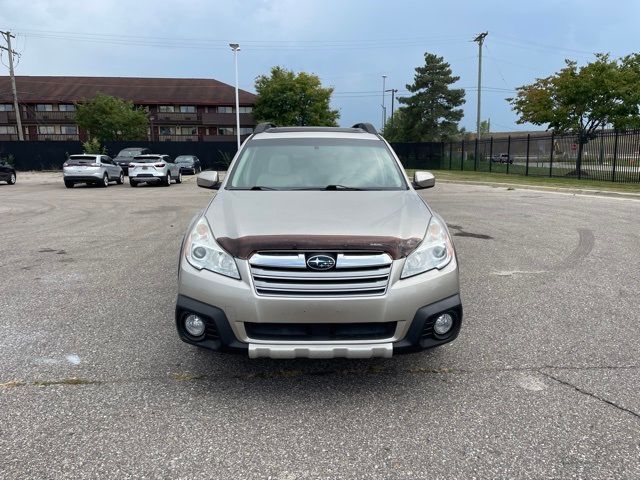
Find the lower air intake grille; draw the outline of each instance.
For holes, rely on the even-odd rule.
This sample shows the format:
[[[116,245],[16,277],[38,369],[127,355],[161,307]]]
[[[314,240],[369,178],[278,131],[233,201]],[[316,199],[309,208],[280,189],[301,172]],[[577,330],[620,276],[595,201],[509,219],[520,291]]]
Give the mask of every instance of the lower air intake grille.
[[[303,324],[253,323],[245,322],[244,326],[249,338],[257,340],[306,341],[359,340],[376,340],[392,338],[396,329],[396,322],[339,324]]]

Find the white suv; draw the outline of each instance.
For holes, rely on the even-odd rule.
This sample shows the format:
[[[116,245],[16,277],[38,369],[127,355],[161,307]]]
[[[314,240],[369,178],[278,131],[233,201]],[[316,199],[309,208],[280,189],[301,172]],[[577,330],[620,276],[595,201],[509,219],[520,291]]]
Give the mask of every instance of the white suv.
[[[64,183],[67,188],[71,188],[77,183],[94,184],[103,187],[107,187],[112,180],[121,185],[124,181],[124,174],[120,166],[114,164],[113,160],[109,157],[105,155],[93,154],[78,154],[71,155],[63,165],[63,175]]]
[[[128,169],[129,182],[131,187],[137,187],[139,183],[157,183],[166,186],[170,186],[173,179],[178,184],[182,182],[181,170],[179,165],[174,163],[170,156],[161,154],[160,155],[148,154],[134,157],[133,161],[129,164]]]

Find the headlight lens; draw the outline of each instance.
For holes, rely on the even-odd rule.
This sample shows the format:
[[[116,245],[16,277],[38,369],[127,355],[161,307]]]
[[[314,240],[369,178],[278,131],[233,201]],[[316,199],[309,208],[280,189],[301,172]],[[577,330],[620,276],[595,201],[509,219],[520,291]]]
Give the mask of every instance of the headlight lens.
[[[234,258],[222,249],[216,242],[206,218],[203,215],[195,224],[187,238],[184,251],[186,260],[195,268],[200,270],[205,269],[236,279],[241,279]]]
[[[454,255],[453,245],[444,222],[433,216],[430,222],[424,239],[418,248],[407,257],[401,276],[401,278],[407,278],[436,268],[441,269],[449,264]]]

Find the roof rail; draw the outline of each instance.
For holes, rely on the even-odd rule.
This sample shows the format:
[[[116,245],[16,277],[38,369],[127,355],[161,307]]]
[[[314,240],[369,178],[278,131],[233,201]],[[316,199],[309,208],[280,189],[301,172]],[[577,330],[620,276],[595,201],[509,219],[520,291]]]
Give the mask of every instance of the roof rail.
[[[254,129],[253,133],[256,134],[262,133],[266,131],[271,128],[275,128],[276,126],[275,124],[269,123],[259,123]]]
[[[372,134],[376,134],[378,133],[375,127],[370,123],[358,123],[352,126],[352,128],[358,128],[365,131],[366,132]]]

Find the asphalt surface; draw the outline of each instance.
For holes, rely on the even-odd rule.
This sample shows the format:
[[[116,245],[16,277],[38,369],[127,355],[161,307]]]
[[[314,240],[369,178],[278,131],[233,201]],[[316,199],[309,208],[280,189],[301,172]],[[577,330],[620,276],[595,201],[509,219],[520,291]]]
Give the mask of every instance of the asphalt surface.
[[[196,188],[193,177],[169,188],[116,186],[66,189],[57,174],[19,175],[17,186],[0,185],[0,478],[395,478],[640,478],[640,328],[638,324],[640,273],[640,201],[447,183],[423,194],[449,224],[459,253],[465,324],[457,341],[429,352],[367,361],[258,361],[200,350],[181,342],[174,333],[173,316],[177,254],[182,234],[191,217],[207,204],[212,192]]]

